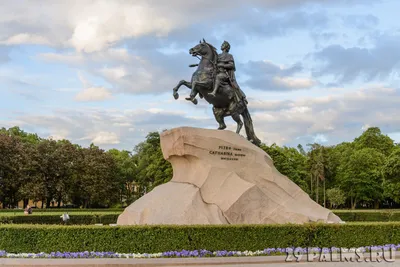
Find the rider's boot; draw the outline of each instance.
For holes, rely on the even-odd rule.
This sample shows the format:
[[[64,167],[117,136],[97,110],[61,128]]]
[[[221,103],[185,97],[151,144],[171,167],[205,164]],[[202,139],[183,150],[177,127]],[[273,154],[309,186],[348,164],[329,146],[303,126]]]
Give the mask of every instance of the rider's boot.
[[[210,93],[208,94],[214,96],[215,98],[217,91],[218,87],[215,87],[213,91]]]
[[[217,78],[212,92],[208,94],[214,96],[215,98],[218,89],[219,87],[219,81]]]

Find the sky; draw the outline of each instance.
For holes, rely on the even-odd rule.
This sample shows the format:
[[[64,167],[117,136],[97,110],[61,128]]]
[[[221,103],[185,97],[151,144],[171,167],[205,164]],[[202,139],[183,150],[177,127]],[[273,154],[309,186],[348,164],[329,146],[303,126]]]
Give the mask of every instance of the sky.
[[[58,1],[44,0],[3,0],[0,12],[0,128],[17,126],[28,132],[33,132],[44,138],[67,139],[86,147],[92,143],[106,150],[113,148],[131,150],[150,132],[184,126],[218,129],[212,113],[212,106],[200,98],[197,106],[184,99],[191,91],[181,86],[179,100],[174,100],[172,90],[181,79],[190,80],[193,70],[187,65],[199,62],[187,52],[203,38],[218,48],[225,39],[231,46],[230,53],[234,56],[238,83],[247,96],[256,134],[264,143],[291,146],[316,142],[325,145],[333,145],[346,141],[351,141],[369,127],[378,127],[396,142],[400,142],[400,76],[400,28],[397,17],[400,4],[399,0],[221,0],[217,1],[205,0],[125,0],[62,0]],[[226,117],[227,130],[234,130],[236,126],[232,118]]]

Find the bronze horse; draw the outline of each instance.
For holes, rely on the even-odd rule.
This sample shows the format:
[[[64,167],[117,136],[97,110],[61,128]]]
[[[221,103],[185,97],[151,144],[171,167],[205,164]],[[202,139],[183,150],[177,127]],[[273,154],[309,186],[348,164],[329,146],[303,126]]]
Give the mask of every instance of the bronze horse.
[[[254,133],[253,125],[251,117],[247,107],[247,101],[238,98],[233,87],[233,85],[220,87],[216,95],[210,94],[213,90],[217,69],[217,65],[218,55],[215,47],[208,43],[203,39],[199,44],[189,50],[189,53],[193,56],[200,56],[200,61],[196,70],[193,74],[190,82],[183,80],[181,80],[173,90],[173,95],[175,99],[179,98],[178,90],[183,84],[191,90],[194,95],[199,94],[200,98],[204,98],[209,103],[213,105],[213,112],[216,120],[219,124],[219,130],[222,130],[226,128],[224,117],[231,116],[237,124],[237,128],[236,133],[239,134],[243,125],[240,115],[243,117],[246,134],[249,141],[258,146],[259,146],[261,142]],[[192,99],[193,103],[197,105],[197,99]]]

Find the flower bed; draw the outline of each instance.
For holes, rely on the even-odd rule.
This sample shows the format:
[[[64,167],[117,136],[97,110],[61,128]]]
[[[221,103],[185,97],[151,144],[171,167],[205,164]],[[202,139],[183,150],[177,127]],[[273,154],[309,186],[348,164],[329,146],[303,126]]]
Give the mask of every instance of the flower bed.
[[[289,248],[267,248],[263,250],[251,251],[231,251],[223,250],[219,251],[199,250],[191,250],[172,251],[156,253],[127,253],[105,252],[90,252],[86,251],[82,252],[67,252],[35,253],[8,253],[5,251],[0,251],[0,258],[77,258],[177,258],[200,257],[234,257],[257,256],[285,255],[294,251],[306,254],[307,253],[337,253],[342,249],[337,247],[327,248],[296,248],[293,247]],[[389,244],[381,246],[370,246],[360,247],[356,248],[361,252],[378,251],[387,250],[393,249],[397,251],[400,250],[400,244]]]

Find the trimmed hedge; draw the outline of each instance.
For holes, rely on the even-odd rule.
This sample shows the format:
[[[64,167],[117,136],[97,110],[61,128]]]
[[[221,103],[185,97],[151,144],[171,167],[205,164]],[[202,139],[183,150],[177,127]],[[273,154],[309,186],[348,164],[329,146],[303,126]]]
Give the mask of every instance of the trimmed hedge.
[[[375,245],[394,244],[400,243],[400,223],[352,223],[336,225],[332,224],[276,225],[221,225],[191,226],[120,226],[116,227],[104,226],[72,226],[0,225],[0,250],[5,250],[12,253],[30,252],[34,253],[62,251],[76,252],[81,251],[110,251],[122,253],[153,253],[165,251],[207,249],[212,251],[219,250],[257,250],[266,248],[303,247],[354,247]]]
[[[0,224],[7,224],[11,223],[18,224],[60,224],[61,220],[60,216],[65,212],[70,213],[70,218],[69,224],[79,224],[88,225],[98,223],[111,224],[116,222],[119,214],[122,213],[122,210],[114,209],[90,209],[86,210],[82,209],[78,210],[74,209],[66,210],[47,209],[49,210],[34,210],[33,214],[27,216],[23,214],[23,211],[17,210],[8,210],[8,212],[0,212]],[[340,217],[343,221],[350,222],[393,222],[400,221],[400,213],[398,210],[372,211],[343,211],[335,210],[334,213]]]
[[[335,214],[340,217],[343,221],[353,222],[354,221],[377,222],[381,222],[400,221],[400,212],[396,210],[388,210],[386,211],[334,211],[334,215]]]
[[[6,215],[0,216],[0,224],[64,224],[61,218],[60,219],[61,214],[53,215],[49,215],[45,214],[37,215],[31,214],[33,215],[14,215],[8,216]],[[119,214],[103,214],[76,214],[70,215],[70,220],[68,220],[67,224],[78,225],[103,224],[112,224],[116,223],[118,218]]]

